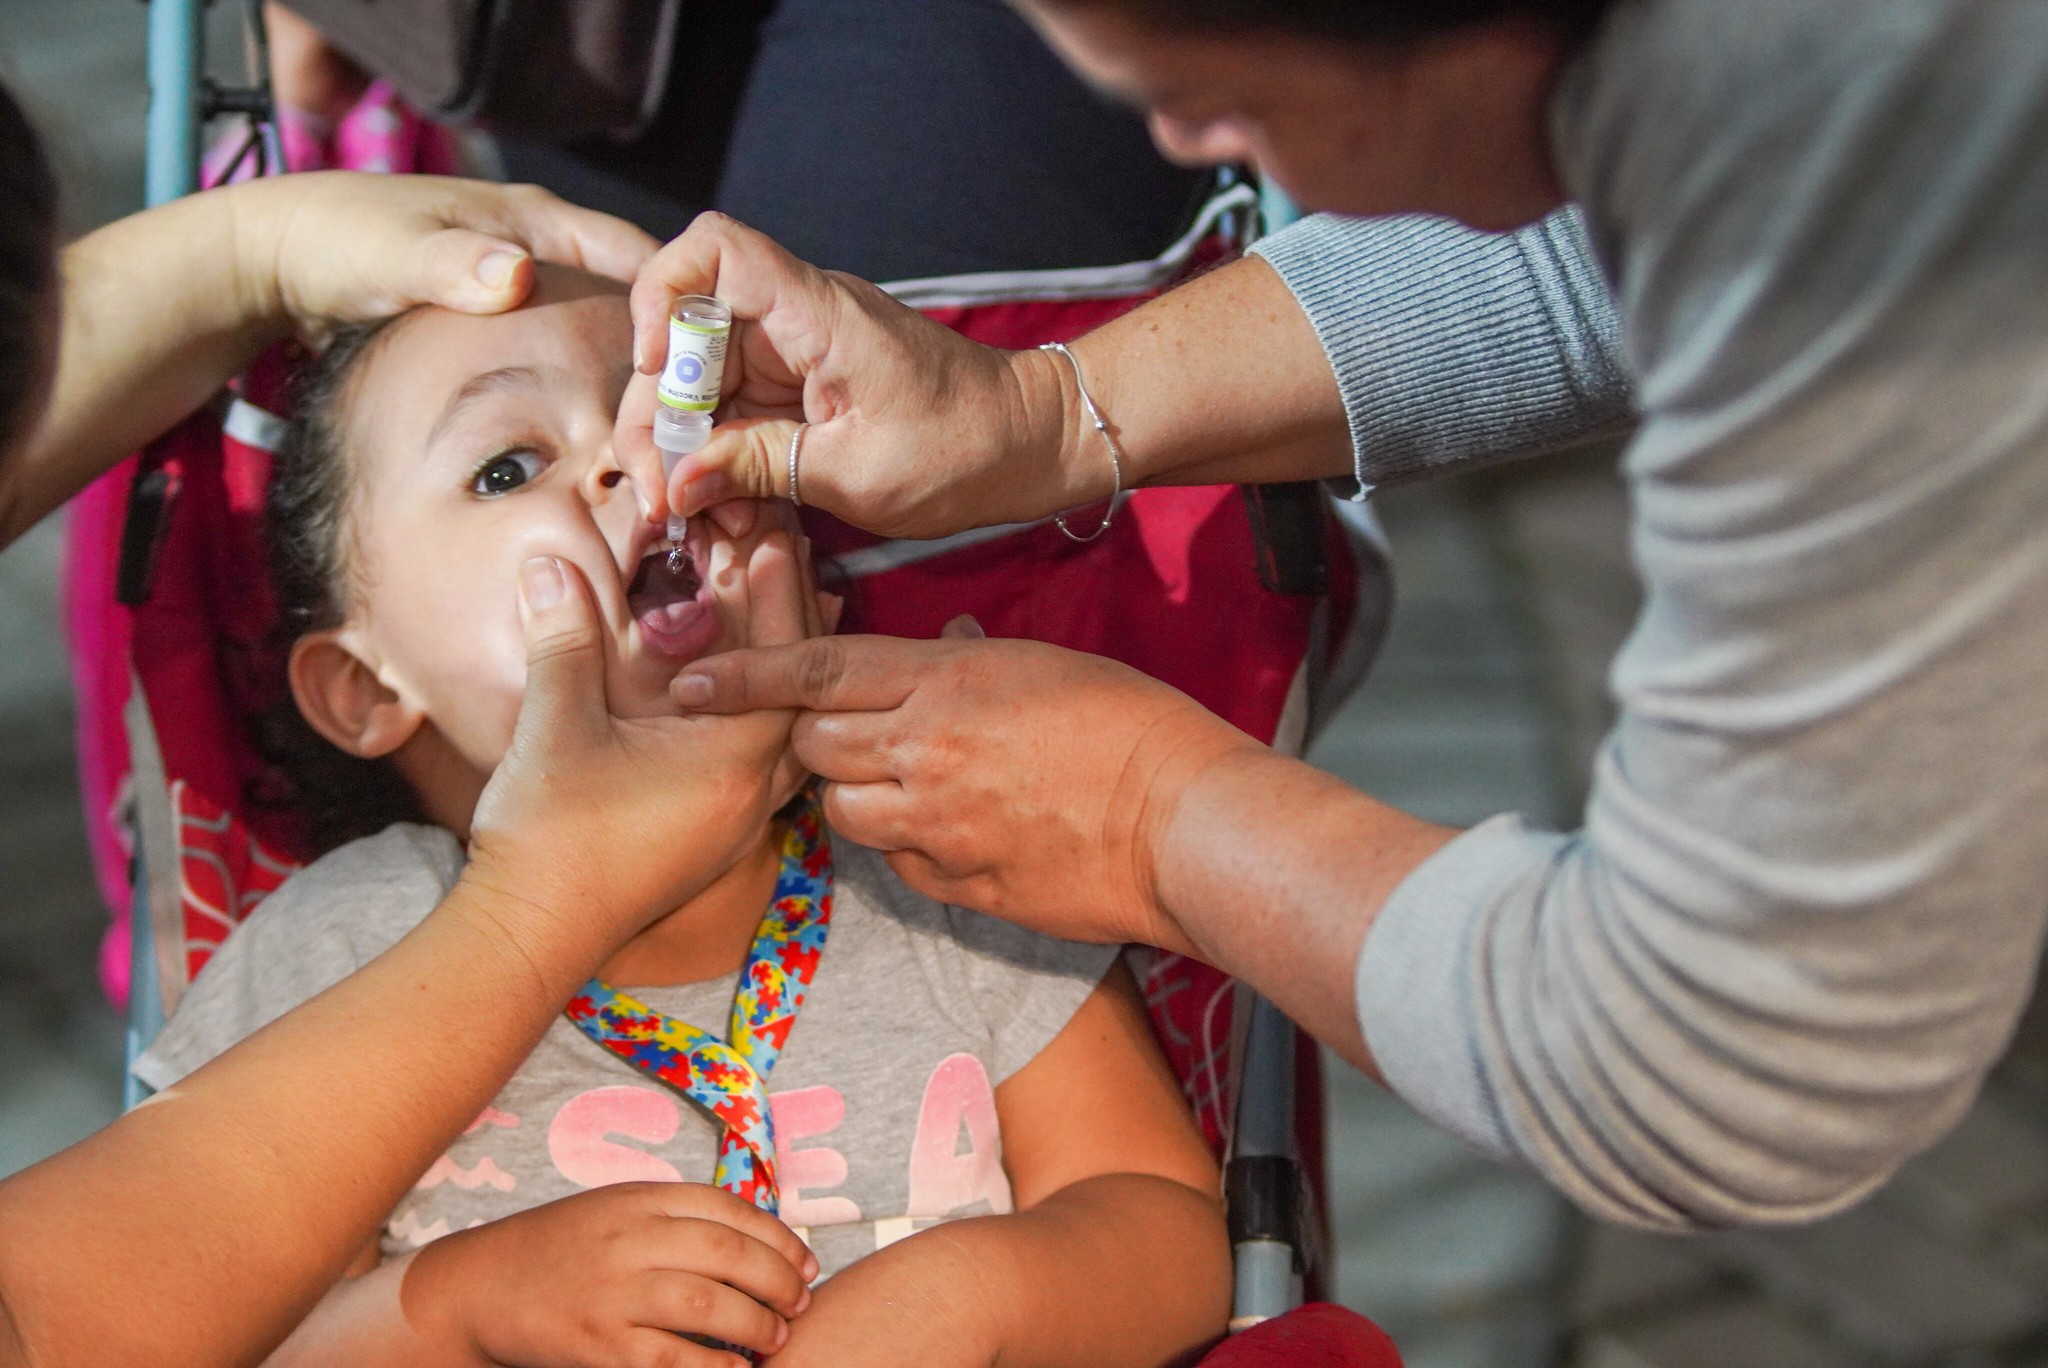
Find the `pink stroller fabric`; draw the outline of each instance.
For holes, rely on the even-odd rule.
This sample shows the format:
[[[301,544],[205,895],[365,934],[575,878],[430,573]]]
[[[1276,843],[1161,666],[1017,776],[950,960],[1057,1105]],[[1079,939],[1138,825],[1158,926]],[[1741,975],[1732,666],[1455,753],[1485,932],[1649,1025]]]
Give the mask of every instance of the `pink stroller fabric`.
[[[340,169],[379,173],[458,174],[460,158],[454,133],[427,120],[398,96],[387,82],[373,81],[353,107],[331,127],[290,105],[279,105],[275,125],[285,170],[295,172]],[[251,178],[257,169],[253,158],[246,159],[227,174],[245,135],[233,128],[205,157],[201,173],[206,184],[234,183]]]

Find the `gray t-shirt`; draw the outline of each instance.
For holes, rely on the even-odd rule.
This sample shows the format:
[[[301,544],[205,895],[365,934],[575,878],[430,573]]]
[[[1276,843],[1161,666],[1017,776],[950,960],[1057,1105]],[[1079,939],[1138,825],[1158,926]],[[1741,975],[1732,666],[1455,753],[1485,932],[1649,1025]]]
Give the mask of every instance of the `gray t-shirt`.
[[[876,853],[834,835],[835,901],[829,940],[804,1007],[770,1079],[785,1220],[809,1240],[827,1276],[920,1227],[950,1218],[1011,1210],[993,1090],[1051,1042],[1097,985],[1117,950],[1057,941],[926,899],[902,886]],[[559,1017],[517,1074],[392,1212],[381,1237],[386,1255],[589,1188],[633,1179],[711,1181],[719,1135],[717,1123],[680,1093],[632,1069]],[[451,889],[464,858],[456,839],[438,828],[402,824],[338,850],[287,881],[228,940],[193,984],[163,1036],[134,1066],[141,1080],[162,1089],[367,962],[416,925]],[[723,1036],[736,980],[633,990],[648,1005]]]

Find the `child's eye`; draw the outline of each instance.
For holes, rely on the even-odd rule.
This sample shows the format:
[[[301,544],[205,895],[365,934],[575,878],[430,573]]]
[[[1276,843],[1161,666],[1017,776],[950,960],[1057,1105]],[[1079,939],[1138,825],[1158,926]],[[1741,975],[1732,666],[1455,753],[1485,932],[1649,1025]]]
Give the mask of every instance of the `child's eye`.
[[[470,492],[479,497],[492,498],[509,493],[537,477],[545,467],[545,462],[537,453],[526,450],[512,450],[493,455],[478,466],[471,478]]]

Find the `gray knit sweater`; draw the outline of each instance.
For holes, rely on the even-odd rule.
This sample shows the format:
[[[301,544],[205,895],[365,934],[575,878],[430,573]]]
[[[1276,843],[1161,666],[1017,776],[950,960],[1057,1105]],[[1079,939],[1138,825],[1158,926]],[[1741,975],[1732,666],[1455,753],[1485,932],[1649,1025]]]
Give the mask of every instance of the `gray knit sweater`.
[[[1554,142],[1591,239],[1591,267],[1570,218],[1493,239],[1430,223],[1311,220],[1262,246],[1312,318],[1342,380],[1363,482],[1377,485],[1613,426],[1633,380],[1642,422],[1623,459],[1633,504],[1632,548],[1648,601],[1610,676],[1621,719],[1601,750],[1583,831],[1553,835],[1501,816],[1460,837],[1409,877],[1378,916],[1356,970],[1361,1026],[1391,1085],[1420,1111],[1487,1151],[1534,1168],[1595,1214],[1667,1229],[1808,1219],[1853,1203],[1956,1120],[2007,1037],[2035,973],[2048,906],[2048,7],[2037,0],[1626,0],[1567,78],[1554,111]],[[1620,345],[1596,276],[1612,282]]]

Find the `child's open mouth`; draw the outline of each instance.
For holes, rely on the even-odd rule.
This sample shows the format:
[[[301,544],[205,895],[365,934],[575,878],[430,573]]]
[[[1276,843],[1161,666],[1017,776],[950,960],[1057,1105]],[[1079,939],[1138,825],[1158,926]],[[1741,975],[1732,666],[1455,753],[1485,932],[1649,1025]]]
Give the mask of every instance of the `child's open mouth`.
[[[627,603],[648,645],[661,655],[684,661],[696,658],[716,644],[722,627],[715,606],[710,602],[695,556],[680,557],[680,565],[671,567],[667,544],[659,544],[644,556],[627,590]]]

